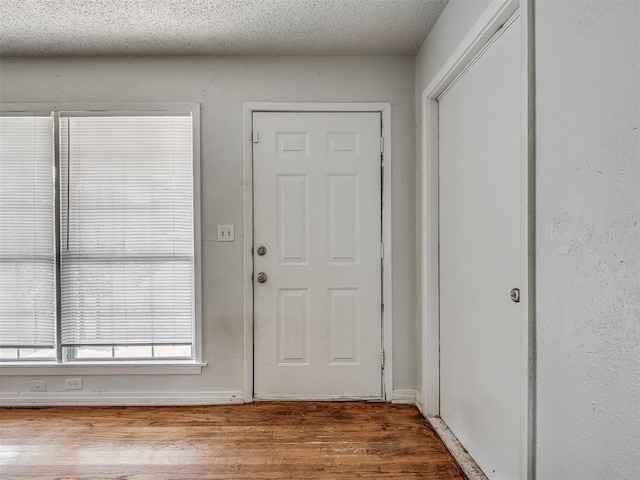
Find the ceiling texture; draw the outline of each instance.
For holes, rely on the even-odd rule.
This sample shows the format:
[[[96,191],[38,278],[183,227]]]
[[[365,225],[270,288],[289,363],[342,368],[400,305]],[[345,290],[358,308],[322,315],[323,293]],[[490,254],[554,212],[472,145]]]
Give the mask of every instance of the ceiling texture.
[[[449,0],[0,0],[0,55],[11,56],[213,55],[324,56],[415,55],[423,41]]]

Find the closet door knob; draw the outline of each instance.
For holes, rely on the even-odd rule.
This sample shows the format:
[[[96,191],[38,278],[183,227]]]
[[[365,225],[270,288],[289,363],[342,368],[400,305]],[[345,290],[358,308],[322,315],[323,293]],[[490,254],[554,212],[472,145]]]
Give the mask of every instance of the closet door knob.
[[[512,288],[510,292],[510,296],[511,300],[515,303],[519,303],[520,301],[520,289],[518,288]]]

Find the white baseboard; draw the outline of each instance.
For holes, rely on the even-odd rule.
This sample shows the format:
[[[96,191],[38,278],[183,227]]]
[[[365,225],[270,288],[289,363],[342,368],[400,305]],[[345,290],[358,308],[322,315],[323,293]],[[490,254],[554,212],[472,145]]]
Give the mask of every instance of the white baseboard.
[[[426,418],[463,471],[466,477],[470,480],[488,480],[484,473],[477,464],[443,420],[439,417],[430,416]]]
[[[235,404],[244,403],[244,393],[239,391],[217,391],[215,392],[137,392],[133,393],[123,392],[45,392],[38,394],[32,392],[16,393],[0,393],[0,407],[34,407],[57,406],[161,406]]]
[[[406,404],[415,405],[416,403],[417,392],[412,389],[396,389],[392,391],[391,403],[396,404]]]
[[[58,406],[146,406],[195,405],[235,404],[246,403],[244,393],[240,391],[208,391],[206,392],[161,392],[157,393],[149,392],[44,392],[40,393],[32,392],[0,393],[0,407],[35,407]],[[252,400],[257,401],[384,401],[380,398],[363,396],[359,397],[343,395],[309,396],[269,395],[257,395]],[[421,409],[422,401],[420,393],[410,389],[397,389],[392,392],[390,403],[416,405]]]
[[[424,416],[426,416],[424,412],[424,407],[422,395],[420,391],[416,391],[415,404],[419,410],[423,415]]]

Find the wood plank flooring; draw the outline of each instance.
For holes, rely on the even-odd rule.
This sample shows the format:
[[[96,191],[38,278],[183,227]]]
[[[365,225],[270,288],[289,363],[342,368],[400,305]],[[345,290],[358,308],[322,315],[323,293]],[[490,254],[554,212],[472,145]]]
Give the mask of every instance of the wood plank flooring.
[[[290,402],[196,407],[77,407],[0,409],[0,479],[130,479],[134,480],[243,479],[334,479],[339,480],[380,478],[399,480],[436,479],[464,479],[463,474],[440,440],[415,407],[379,403],[319,402]]]

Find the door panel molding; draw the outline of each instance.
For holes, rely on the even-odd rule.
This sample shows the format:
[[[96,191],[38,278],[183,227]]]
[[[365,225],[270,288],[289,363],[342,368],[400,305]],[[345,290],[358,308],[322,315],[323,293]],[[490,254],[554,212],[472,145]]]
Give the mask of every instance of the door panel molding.
[[[243,192],[244,206],[243,239],[244,261],[243,285],[244,321],[244,402],[254,402],[253,380],[254,376],[253,299],[253,223],[253,138],[253,112],[380,112],[382,117],[382,133],[384,151],[382,155],[382,166],[384,170],[382,198],[382,238],[387,252],[392,252],[391,223],[391,106],[388,102],[343,103],[272,102],[243,102]],[[392,272],[391,255],[387,253],[382,260],[382,300],[384,307],[382,311],[382,343],[385,354],[385,362],[382,373],[382,399],[390,402],[393,389],[392,334]],[[337,157],[351,149],[358,149],[358,138],[343,135],[328,138],[333,151]],[[288,139],[282,146],[284,150],[291,148],[304,148],[304,143],[297,137]],[[338,400],[346,397],[339,396],[329,398],[293,397],[285,399],[313,400]]]
[[[254,256],[254,271],[266,272],[270,279],[264,285],[254,284],[254,398],[273,395],[338,395],[382,397],[382,377],[380,352],[382,348],[381,287],[382,268],[379,247],[381,240],[381,195],[380,146],[381,112],[253,112],[254,141],[253,146],[254,244],[266,246],[268,253],[263,256]],[[333,346],[340,350],[355,337],[359,348],[358,361],[344,362],[331,358],[331,290],[356,288],[359,293],[346,302],[344,296],[336,300],[336,322],[342,335]],[[353,151],[346,157],[336,157],[329,149],[328,136],[340,131],[351,137],[354,130],[358,132],[362,144],[358,154]],[[292,152],[285,156],[280,153],[280,138],[294,131],[302,131],[307,139],[306,149],[301,142],[293,142],[282,149]],[[341,257],[350,257],[351,261],[340,261]]]
[[[522,228],[521,232],[522,308],[522,321],[526,328],[522,328],[521,347],[521,395],[523,399],[520,420],[521,426],[520,453],[520,478],[535,478],[535,249],[535,176],[534,125],[533,12],[533,0],[493,0],[422,93],[421,169],[419,206],[421,223],[419,245],[421,251],[420,270],[421,364],[421,411],[426,416],[440,416],[440,344],[439,265],[438,116],[438,97],[464,72],[500,29],[516,14],[520,15],[522,26],[522,101],[521,208]]]

